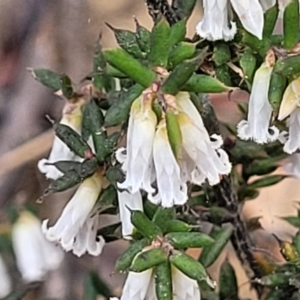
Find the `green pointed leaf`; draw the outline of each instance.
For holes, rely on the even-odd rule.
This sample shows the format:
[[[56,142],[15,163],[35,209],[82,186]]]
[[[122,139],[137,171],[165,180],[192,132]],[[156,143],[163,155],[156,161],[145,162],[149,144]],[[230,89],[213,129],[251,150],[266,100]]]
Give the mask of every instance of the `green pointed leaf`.
[[[284,158],[284,156],[282,157],[272,157],[264,159],[258,159],[248,165],[244,166],[244,168],[243,173],[247,175],[249,177],[255,175],[260,176],[265,175],[271,173],[277,169],[279,161]]]
[[[169,41],[169,46],[170,48],[179,43],[183,41],[185,37],[186,33],[186,19],[183,19],[173,25],[170,30]]]
[[[216,66],[220,66],[227,63],[231,58],[231,54],[229,45],[224,43],[219,43],[215,45],[213,51],[213,56],[212,58],[216,65]]]
[[[93,156],[93,155],[92,151],[88,145],[79,134],[70,127],[66,125],[58,123],[57,123],[53,126],[56,136],[64,142],[70,149],[72,151],[79,156],[83,158],[89,158]]]
[[[136,241],[120,256],[116,262],[116,267],[115,265],[116,270],[121,271],[127,271],[130,267],[136,255],[141,252],[144,248],[150,244],[150,240],[146,238],[143,238],[142,240]]]
[[[173,207],[169,208],[164,208],[166,207],[159,206],[156,211],[153,217],[152,221],[163,230],[166,222],[167,222],[174,219],[175,217],[175,211]]]
[[[123,49],[113,49],[111,50],[105,50],[103,53],[105,58],[108,63],[129,77],[137,83],[147,88],[154,82],[156,78],[156,73],[151,70],[145,66],[141,64],[138,60],[135,59]]]
[[[275,73],[283,76],[286,77],[292,76],[298,73],[300,73],[300,54],[296,55],[280,58],[276,61],[273,71]]]
[[[61,76],[61,89],[64,96],[65,97],[68,99],[70,99],[74,97],[74,93],[71,80],[68,76],[64,74],[64,75]]]
[[[107,23],[106,24],[114,33],[117,42],[120,47],[133,56],[137,58],[144,58],[144,56],[138,44],[136,36],[134,32],[127,30],[114,28],[114,27]]]
[[[192,228],[190,225],[182,221],[178,220],[168,220],[163,226],[163,228],[162,228],[165,233],[176,232],[189,232]]]
[[[291,0],[285,8],[283,18],[284,43],[284,47],[287,49],[291,49],[296,45],[299,40],[299,1],[297,0]]]
[[[248,84],[248,89],[251,90],[251,86],[255,72],[256,68],[256,57],[255,57],[250,49],[247,49],[241,56],[239,62],[241,68],[242,68],[245,78],[245,79]]]
[[[199,74],[195,74],[191,76],[191,77],[181,89],[181,90],[190,92],[203,93],[219,93],[232,91],[237,88],[227,86],[225,85],[217,79],[212,77],[208,75]]]
[[[190,16],[191,15],[196,3],[196,0],[173,0],[172,4],[172,8],[174,9],[176,13],[179,17],[181,19],[186,18],[187,20]]]
[[[196,45],[191,43],[185,42],[181,42],[173,49],[171,50],[168,61],[168,65],[172,68],[173,68],[184,61],[184,60],[189,59],[195,54],[196,46]]]
[[[220,283],[220,289],[219,294],[221,299],[226,299],[237,300],[239,299],[238,294],[238,288],[236,275],[234,270],[230,263],[226,260],[225,260],[222,265],[221,267],[219,285]]]
[[[48,193],[57,192],[61,192],[73,187],[82,181],[82,179],[76,171],[72,170],[63,175],[63,176],[57,179],[52,182],[51,183],[48,188],[44,193],[44,195],[47,195]]]
[[[50,70],[46,69],[29,69],[34,79],[41,83],[45,86],[55,91],[57,91],[61,89],[61,75],[58,74]]]
[[[161,91],[166,94],[176,95],[180,90],[183,85],[188,82],[188,81],[192,76],[195,70],[197,70],[203,61],[206,55],[207,50],[206,48],[201,52],[194,58],[187,60],[184,61],[180,64],[175,67],[175,68],[165,81],[161,87]]]
[[[213,285],[214,283],[211,282],[203,265],[194,259],[183,252],[175,250],[174,250],[172,255],[170,255],[170,262],[183,273],[187,276],[197,281],[201,281],[203,280],[209,282]]]
[[[275,5],[266,11],[264,15],[264,22],[263,37],[270,37],[273,33],[278,17],[279,11],[278,5],[276,3]]]
[[[248,188],[255,189],[270,186],[278,183],[288,177],[285,175],[269,175],[271,176],[266,176],[263,178],[256,180],[250,184],[249,183]]]
[[[53,163],[48,163],[48,165],[52,165],[56,167],[58,170],[64,174],[66,174],[71,171],[75,172],[80,176],[81,180],[82,180],[90,176],[96,171],[97,167],[98,167],[96,158],[90,158],[92,159],[87,159],[82,162],[70,161],[60,161]]]
[[[149,62],[151,67],[165,67],[167,66],[168,58],[170,47],[169,41],[170,33],[170,27],[168,22],[162,17],[155,25],[152,30],[152,32],[150,38],[150,52],[148,58],[149,58]]]
[[[166,115],[166,120],[167,132],[170,145],[174,155],[177,160],[179,161],[181,157],[182,143],[182,136],[177,116],[173,111],[169,110],[167,110]]]
[[[126,122],[129,116],[131,106],[134,100],[136,100],[140,94],[141,94],[144,89],[144,87],[138,84],[136,84],[130,88],[125,92],[123,92],[117,102],[116,102],[110,107],[106,113],[105,118],[105,127],[117,126]]]
[[[231,86],[232,84],[229,66],[225,64],[224,65],[218,66],[215,68],[216,78],[223,83],[228,86]]]
[[[287,78],[281,75],[274,72],[273,72],[271,76],[268,93],[268,96],[269,102],[274,110],[278,112],[283,96],[283,95],[287,85]]]
[[[108,66],[104,57],[102,50],[101,41],[101,37],[99,37],[99,38],[95,44],[94,47],[93,69],[94,75],[93,73],[92,79],[93,85],[99,90],[106,89],[104,90],[109,91],[113,88],[114,84],[113,79],[109,76],[108,71]]]
[[[137,272],[142,272],[147,270],[167,261],[168,257],[166,251],[162,248],[153,248],[155,249],[145,250],[136,255],[129,269],[130,271]]]
[[[214,243],[214,239],[207,235],[199,232],[171,232],[166,235],[165,234],[165,238],[174,248],[178,249],[193,248],[200,248],[211,245]]]
[[[213,227],[212,231],[211,231],[210,235],[215,241],[214,243],[208,246],[204,247],[204,248],[199,258],[199,260],[203,265],[203,266],[207,268],[213,264],[219,256],[227,244],[233,231],[233,227],[229,227],[221,228]]]
[[[165,262],[160,264],[154,267],[154,273],[156,292],[157,300],[171,300],[174,298],[173,297],[172,276],[170,263],[167,261]]]
[[[133,210],[132,212],[131,210],[131,221],[132,223],[139,232],[145,237],[147,237],[153,239],[159,237],[157,236],[162,236],[162,232],[158,226],[152,222],[151,221],[143,212],[137,210]]]
[[[150,36],[151,34],[149,30],[144,27],[140,25],[137,19],[135,19],[136,27],[136,36],[137,42],[140,48],[143,52],[148,53],[150,52]]]

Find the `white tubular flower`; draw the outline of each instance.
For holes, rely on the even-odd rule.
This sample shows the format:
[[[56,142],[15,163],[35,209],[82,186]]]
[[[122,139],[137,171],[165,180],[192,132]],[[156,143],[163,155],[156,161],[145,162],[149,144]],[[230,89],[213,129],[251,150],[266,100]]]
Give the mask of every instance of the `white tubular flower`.
[[[127,144],[126,148],[127,152],[126,158],[123,165],[123,170],[126,171],[126,180],[122,183],[118,184],[119,188],[123,189],[127,189],[132,193],[136,193],[140,188],[152,194],[154,190],[151,186],[151,181],[153,170],[152,147],[157,122],[157,118],[151,106],[152,104],[152,95],[146,91],[132,104],[127,135]]]
[[[8,273],[7,269],[3,260],[1,256],[0,257],[0,298],[3,298],[7,296],[12,290],[12,283]]]
[[[12,241],[18,268],[25,282],[42,281],[49,270],[53,270],[59,267],[63,257],[61,250],[46,240],[42,233],[40,221],[31,213],[27,211],[22,211],[17,221],[12,228]]]
[[[156,204],[160,204],[164,207],[171,207],[174,205],[183,205],[187,200],[187,184],[183,181],[180,168],[171,148],[168,137],[166,123],[163,119],[159,124],[156,132],[153,147],[153,155],[155,168],[156,178],[158,190],[156,195],[149,194],[148,197],[149,200]]]
[[[272,113],[272,108],[268,100],[268,92],[270,79],[273,67],[269,66],[264,62],[256,72],[254,78],[252,89],[250,96],[248,110],[248,120],[243,120],[237,125],[238,137],[244,140],[248,140],[250,139],[256,142],[261,144],[274,141],[276,140],[279,134],[279,130],[274,126],[271,127],[269,126]]]
[[[194,123],[186,113],[182,112],[178,115],[179,124],[182,134],[182,146],[188,157],[189,164],[194,166],[193,171],[191,175],[192,177],[191,181],[199,185],[203,184],[206,179],[207,179],[210,185],[214,185],[220,182],[220,175],[225,175],[231,172],[231,164],[225,151],[221,149],[215,149],[211,141],[207,138],[208,134],[204,126],[201,131]],[[204,135],[203,132],[206,132]]]
[[[172,276],[173,296],[173,300],[201,300],[201,296],[200,292],[199,287],[196,281],[188,277],[175,267],[172,267]]]
[[[263,39],[262,38],[264,23],[264,13],[262,7],[259,2],[259,0],[230,0],[231,4],[233,8],[237,14],[244,28],[259,39]]]
[[[152,269],[151,269],[146,270],[146,271],[138,273],[133,272],[129,272],[124,286],[121,298],[121,300],[150,300],[148,297],[148,290],[150,286],[151,282],[152,273]],[[155,299],[150,299],[153,300]]]
[[[122,223],[122,232],[123,238],[127,239],[131,239],[131,236],[133,232],[134,228],[133,224],[131,222],[131,216],[130,209],[143,211],[143,203],[140,191],[139,191],[135,193],[131,194],[126,191],[122,192],[118,191],[118,199],[119,207],[120,219]]]
[[[226,41],[233,39],[236,32],[237,31],[235,22],[229,21],[229,2],[237,14],[244,28],[259,39],[262,39],[263,28],[264,24],[264,16],[263,9],[258,0],[203,0],[203,6],[204,12],[202,20],[196,25],[196,32],[203,38],[213,41],[222,39]]]
[[[203,5],[204,13],[201,21],[197,24],[196,29],[197,34],[206,39],[211,41],[220,40],[226,40],[224,41],[232,40],[237,30],[235,22],[229,22],[228,9],[228,0],[203,0]]]
[[[300,127],[300,77],[291,82],[286,89],[283,96],[279,111],[278,120],[282,120],[291,115],[287,123],[289,128],[289,133],[288,138],[284,146],[284,151],[290,154],[294,152],[300,148],[300,131],[299,133]]]
[[[299,107],[293,111],[290,116],[290,119],[288,120],[289,132],[288,139],[285,144],[283,150],[287,153],[291,154],[300,149],[300,109]]]
[[[59,242],[65,251],[75,250],[77,255],[82,254],[83,249],[87,250],[90,254],[101,253],[103,242],[92,238],[95,237],[95,223],[96,219],[89,217],[101,191],[102,177],[102,171],[97,171],[94,175],[84,180],[72,198],[65,207],[61,215],[54,226],[47,228],[49,219],[43,221],[42,228],[45,235],[48,240],[51,241]],[[80,237],[80,243],[75,241]],[[83,238],[81,235],[87,235]]]
[[[73,249],[73,253],[80,258],[83,254],[87,253],[94,256],[97,256],[101,254],[104,246],[105,242],[102,236],[97,236],[97,231],[99,228],[99,215],[95,215],[88,218],[81,228],[79,230],[76,236],[75,235],[75,240],[71,249]]]
[[[47,178],[55,180],[56,179],[63,175],[56,167],[52,165],[47,165],[62,160],[78,160],[82,159],[78,157],[55,135],[53,142],[51,151],[49,155],[48,159],[41,159],[38,163],[38,167],[41,173],[44,173]],[[85,102],[84,98],[77,101],[79,102],[73,103],[67,101],[63,109],[63,115],[60,123],[66,125],[70,127],[77,132],[81,134],[82,116],[82,107]]]

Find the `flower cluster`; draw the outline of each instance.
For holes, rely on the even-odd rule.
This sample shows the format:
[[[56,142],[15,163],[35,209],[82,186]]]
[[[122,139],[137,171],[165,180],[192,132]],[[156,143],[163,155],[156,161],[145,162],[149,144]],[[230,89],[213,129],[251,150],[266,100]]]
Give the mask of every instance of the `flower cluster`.
[[[221,149],[222,141],[221,137],[216,135],[210,137],[204,125],[201,117],[191,100],[189,94],[185,92],[180,92],[176,96],[162,95],[166,111],[161,111],[161,116],[157,115],[153,109],[153,103],[160,97],[154,87],[146,90],[132,105],[129,122],[126,150],[122,148],[117,151],[117,158],[122,164],[122,168],[126,175],[126,180],[118,185],[120,189],[124,189],[133,194],[143,189],[148,195],[148,199],[155,204],[160,204],[164,207],[170,207],[174,205],[183,205],[187,200],[187,183],[191,182],[200,185],[207,181],[211,185],[219,184],[221,176],[230,173],[231,165],[225,151]],[[169,122],[173,125],[168,127]]]
[[[238,16],[244,28],[249,32],[258,38],[262,39],[264,20],[264,14],[263,7],[258,0],[247,1],[233,0],[203,0],[203,6],[204,12],[201,20],[198,24],[196,28],[197,33],[202,37],[211,41],[222,40],[228,41],[233,39],[237,31],[236,23],[230,20],[231,6]]]

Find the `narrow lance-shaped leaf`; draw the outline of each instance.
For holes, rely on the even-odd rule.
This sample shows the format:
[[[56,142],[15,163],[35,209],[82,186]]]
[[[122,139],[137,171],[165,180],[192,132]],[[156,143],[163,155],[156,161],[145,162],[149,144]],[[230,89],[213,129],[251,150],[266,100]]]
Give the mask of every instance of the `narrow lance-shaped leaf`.
[[[166,222],[167,223],[169,221],[174,219],[175,217],[175,211],[173,207],[169,208],[164,208],[166,207],[159,206],[156,211],[153,217],[152,221],[158,226],[162,229],[164,228]]]
[[[191,230],[192,228],[193,227],[183,221],[177,220],[170,220],[165,223],[162,228],[164,230],[162,231],[167,233],[171,232],[187,232]]]
[[[276,62],[273,71],[275,73],[283,76],[286,77],[292,76],[298,73],[300,73],[300,55],[298,54],[299,55],[287,56],[289,57],[279,58]]]
[[[283,21],[284,41],[284,47],[287,49],[291,49],[296,45],[299,40],[299,1],[297,0],[291,0],[286,7],[284,11]]]
[[[119,125],[123,123],[128,119],[131,106],[134,100],[141,94],[144,89],[144,87],[138,84],[136,84],[127,90],[128,91],[123,92],[121,96],[118,101],[113,104],[108,110],[106,113],[105,118],[105,125],[106,127],[115,126]]]
[[[214,239],[207,235],[199,232],[171,232],[166,235],[165,236],[165,240],[167,240],[173,247],[177,249],[192,248],[199,248],[211,245],[214,243]]]
[[[150,36],[151,34],[149,30],[139,24],[138,20],[135,17],[136,29],[136,36],[137,42],[141,50],[146,53],[149,53],[150,49]]]
[[[170,29],[169,42],[169,46],[170,48],[182,41],[184,40],[186,33],[186,20],[185,18],[181,20],[173,25]]]
[[[230,72],[230,70],[227,64],[222,64],[224,65],[218,66],[215,69],[216,78],[226,85],[229,86],[233,85],[232,84]]]
[[[167,261],[168,257],[167,254],[163,248],[153,248],[155,249],[145,250],[137,254],[134,259],[129,270],[135,272],[142,272],[147,270]]]
[[[96,158],[92,158],[90,159],[86,159],[86,160],[82,162],[70,161],[60,161],[53,163],[48,163],[48,165],[52,165],[56,167],[58,170],[64,174],[66,174],[71,171],[75,171],[81,178],[82,180],[92,175],[95,171],[97,167],[97,162]]]
[[[137,254],[141,252],[143,248],[150,244],[150,240],[146,238],[143,238],[142,240],[136,241],[120,256],[116,262],[116,267],[115,265],[116,270],[120,271],[124,271],[128,270],[131,265],[133,260]]]
[[[176,95],[180,90],[183,85],[188,82],[188,81],[192,76],[195,70],[197,70],[203,61],[206,55],[207,49],[205,48],[195,58],[188,60],[184,61],[179,65],[177,65],[170,75],[168,77],[161,87],[161,91],[166,94]]]
[[[220,289],[219,294],[221,299],[226,299],[237,300],[239,299],[238,294],[238,289],[236,275],[234,270],[230,263],[226,260],[227,261],[224,261],[221,267],[220,276]]]
[[[286,175],[271,175],[260,179],[258,179],[254,181],[250,184],[247,186],[250,188],[255,189],[270,186],[278,183],[287,177]]]
[[[79,134],[70,127],[66,125],[58,123],[55,123],[53,127],[56,135],[69,147],[71,151],[72,151],[79,156],[83,158],[89,158],[93,156],[92,151],[88,145]]]
[[[252,52],[249,49],[245,51],[240,58],[239,63],[241,68],[242,68],[245,78],[245,79],[248,83],[252,84],[252,83],[256,68],[256,59]],[[251,86],[248,85],[248,89],[251,90]]]
[[[153,83],[156,78],[156,73],[151,70],[145,66],[141,64],[138,60],[135,59],[123,49],[113,49],[111,50],[105,50],[103,53],[105,58],[107,62],[120,71],[125,74],[136,82],[143,86],[147,88]]]
[[[278,18],[279,10],[277,2],[275,5],[267,10],[264,15],[264,22],[263,37],[268,37],[272,35]]]
[[[172,300],[173,298],[172,277],[171,271],[171,267],[169,261],[160,264],[156,266],[155,265],[154,272],[156,295],[158,300]]]
[[[166,18],[161,17],[160,19],[155,25],[152,30],[150,38],[150,52],[148,58],[149,58],[149,62],[151,67],[165,67],[167,66],[168,58],[170,47],[169,41],[170,33],[170,27],[168,23],[165,19]]]
[[[273,72],[271,76],[268,93],[268,96],[269,102],[274,110],[278,112],[283,96],[287,83],[287,79],[286,77],[281,75],[274,72]]]
[[[101,35],[95,44],[94,49],[93,70],[94,73],[92,79],[93,85],[99,90],[106,89],[104,90],[109,91],[113,86],[113,79],[108,76],[107,72],[108,66],[105,59],[102,51],[101,40]]]
[[[130,54],[137,58],[143,58],[144,56],[137,42],[136,36],[134,32],[128,30],[118,29],[107,23],[106,24],[114,33],[117,42],[120,47]]]
[[[45,192],[44,195],[47,195],[48,193],[57,192],[61,192],[66,190],[74,186],[82,181],[82,179],[76,171],[72,170],[68,172],[61,177],[57,179],[52,182],[51,183],[48,188]]]
[[[182,136],[178,120],[176,114],[170,108],[166,113],[166,120],[167,132],[170,145],[172,150],[175,157],[178,161],[181,159],[182,140]]]
[[[55,91],[57,91],[61,89],[61,75],[58,74],[50,70],[46,69],[29,69],[34,79],[41,83],[45,86]]]
[[[191,76],[191,78],[182,86],[181,90],[190,92],[203,93],[218,93],[227,92],[231,91],[237,88],[232,87],[229,87],[225,85],[217,79],[207,75],[199,74],[195,74]]]
[[[221,228],[213,227],[212,231],[211,231],[210,235],[215,241],[214,243],[208,246],[204,247],[204,248],[199,258],[199,260],[203,265],[206,268],[213,264],[219,256],[225,247],[229,240],[232,233],[233,229],[232,227]]]
[[[158,226],[152,222],[151,221],[143,212],[137,210],[133,210],[131,216],[131,221],[132,223],[139,232],[145,237],[152,238],[152,239],[162,235],[162,232]]]
[[[183,62],[184,60],[189,59],[195,54],[196,46],[197,45],[190,43],[186,42],[182,42],[175,46],[173,50],[171,50],[168,61],[168,66],[172,68],[173,68]]]
[[[172,255],[170,255],[170,262],[183,273],[187,276],[197,281],[201,281],[203,280],[207,282],[211,287],[215,287],[215,283],[210,280],[205,269],[202,264],[197,261],[183,252],[174,250]]]

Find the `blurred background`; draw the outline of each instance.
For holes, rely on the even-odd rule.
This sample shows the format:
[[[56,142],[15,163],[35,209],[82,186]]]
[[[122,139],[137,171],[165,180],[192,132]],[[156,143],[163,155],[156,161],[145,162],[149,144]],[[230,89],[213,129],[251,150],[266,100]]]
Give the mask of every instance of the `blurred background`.
[[[147,13],[147,8],[143,0],[115,0],[111,1],[99,0],[0,0],[0,223],[0,233],[9,232],[9,220],[6,212],[12,204],[28,202],[36,206],[41,218],[50,218],[51,222],[55,221],[72,192],[62,193],[47,197],[43,204],[35,204],[36,200],[42,193],[48,183],[38,171],[36,166],[39,159],[47,156],[50,150],[53,138],[51,126],[44,115],[49,115],[56,120],[60,119],[63,102],[48,89],[36,82],[28,72],[27,68],[48,68],[58,73],[67,73],[75,83],[79,83],[92,69],[93,45],[101,32],[104,47],[112,47],[116,45],[112,32],[105,26],[105,21],[117,28],[125,28],[134,30],[134,15],[144,27],[151,28],[152,20]],[[126,242],[114,242],[106,246],[101,256],[96,258],[85,256],[79,259],[67,253],[61,268],[49,274],[46,282],[42,288],[27,295],[25,299],[82,299],[85,270],[92,269],[99,273],[116,295],[120,293],[124,277],[118,274],[113,274],[115,260],[126,246]],[[290,178],[275,186],[263,189],[257,199],[247,202],[243,210],[245,220],[255,217],[261,217],[260,222],[265,231],[258,229],[253,232],[258,244],[263,248],[271,249],[280,260],[279,252],[273,251],[278,246],[275,238],[267,233],[276,233],[281,239],[289,241],[295,229],[277,217],[288,215],[296,215],[300,192],[300,186],[298,180]],[[227,95],[212,96],[212,100],[218,116],[221,121],[237,122],[240,118],[236,106],[238,102],[247,101],[247,94],[237,90],[229,99]],[[245,273],[228,245],[228,250],[210,270],[213,278],[217,278],[219,262],[227,255],[237,268],[241,297],[252,299],[256,299],[254,294],[250,291]],[[6,259],[16,287],[22,286],[22,280],[11,258]],[[193,36],[195,26],[201,15],[199,4],[189,22],[188,36]]]

